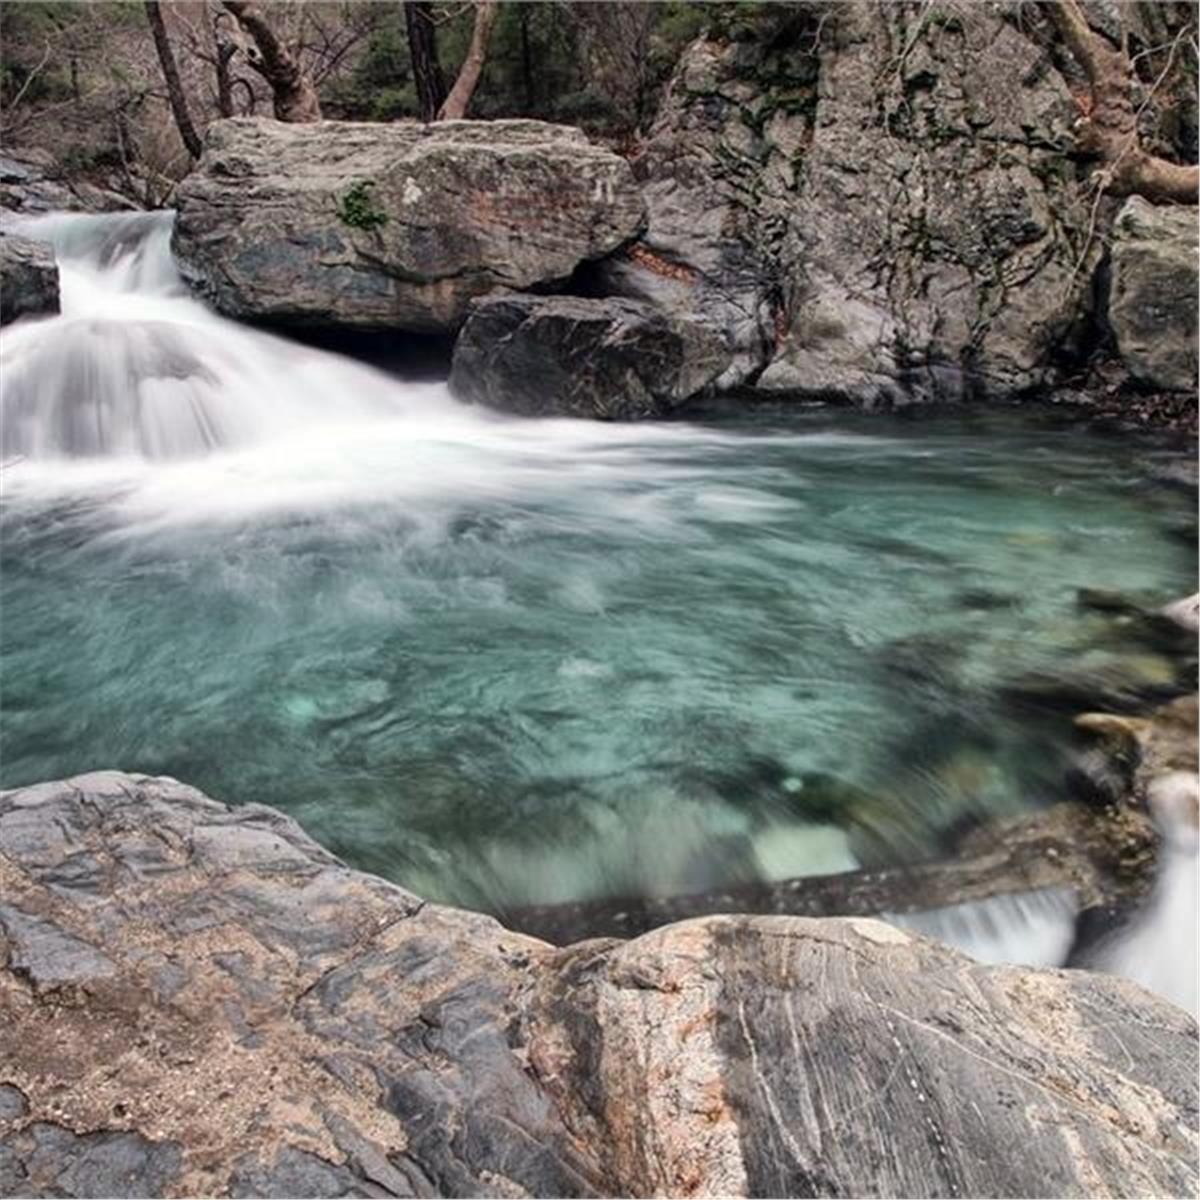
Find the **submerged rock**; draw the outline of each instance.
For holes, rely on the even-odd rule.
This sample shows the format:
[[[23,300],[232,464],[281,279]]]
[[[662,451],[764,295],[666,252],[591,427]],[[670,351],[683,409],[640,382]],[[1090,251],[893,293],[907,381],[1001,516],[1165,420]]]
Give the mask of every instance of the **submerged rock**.
[[[597,940],[559,950],[473,914],[438,907],[339,863],[281,814],[257,804],[231,809],[171,780],[105,773],[0,794],[0,870],[4,881],[0,1045],[0,1186],[11,1195],[502,1195],[1187,1195],[1196,1192],[1197,1035],[1193,1019],[1129,983],[1095,974],[980,967],[947,948],[873,920],[719,916],[667,927],[630,942]]]
[[[6,324],[22,316],[52,315],[59,311],[59,276],[53,248],[47,243],[0,231],[0,324]]]
[[[1197,295],[1200,290],[1200,264],[1197,259],[1198,237],[1196,207],[1156,207],[1139,196],[1126,201],[1115,223],[1112,250],[1112,274],[1108,318],[1116,336],[1119,352],[1130,373],[1141,382],[1164,390],[1194,393],[1197,381]]]
[[[708,325],[692,316],[667,316],[647,304],[629,300],[523,295],[510,295],[477,301],[455,347],[450,387],[459,398],[513,412],[535,415],[554,414],[612,419],[645,417],[665,414],[712,382],[730,362],[720,336]]]
[[[625,160],[589,142],[579,129],[530,120],[373,123],[329,122],[298,124],[243,118],[216,122],[210,128],[202,159],[177,190],[176,256],[194,285],[228,316],[284,324],[439,332],[459,328],[470,300],[499,288],[516,289],[567,279],[582,262],[602,256],[632,237],[643,223],[643,203]]]

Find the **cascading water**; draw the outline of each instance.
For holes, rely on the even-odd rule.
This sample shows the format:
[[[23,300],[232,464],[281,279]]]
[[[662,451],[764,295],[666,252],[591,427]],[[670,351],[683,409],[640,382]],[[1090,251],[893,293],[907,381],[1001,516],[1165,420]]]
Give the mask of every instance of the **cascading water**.
[[[442,384],[416,383],[220,319],[187,295],[169,258],[170,215],[41,218],[25,231],[56,243],[62,276],[63,315],[7,328],[0,339],[3,391],[0,784],[10,786],[107,766],[177,776],[218,796],[279,804],[336,852],[436,899],[492,908],[610,894],[687,891],[919,857],[939,850],[962,823],[1059,799],[1069,756],[1070,720],[1011,703],[1012,685],[1077,671],[1171,689],[1173,668],[1105,614],[1078,610],[1078,587],[1103,587],[1168,599],[1195,589],[1189,498],[1158,480],[1188,456],[1147,437],[1108,438],[997,414],[901,419],[762,410],[698,422],[620,425],[508,418],[455,403]],[[988,958],[1060,962],[1073,913],[1051,893],[934,915],[914,924]]]
[[[172,212],[151,212],[117,216],[55,215],[22,222],[17,231],[53,243],[59,259],[61,315],[52,320],[22,324],[5,334],[0,364],[4,377],[5,407],[1,448],[4,458],[109,457],[182,458],[221,448],[256,444],[328,417],[330,390],[338,387],[340,414],[348,419],[397,411],[399,398],[364,370],[356,380],[352,365],[222,320],[188,295],[170,254]]]

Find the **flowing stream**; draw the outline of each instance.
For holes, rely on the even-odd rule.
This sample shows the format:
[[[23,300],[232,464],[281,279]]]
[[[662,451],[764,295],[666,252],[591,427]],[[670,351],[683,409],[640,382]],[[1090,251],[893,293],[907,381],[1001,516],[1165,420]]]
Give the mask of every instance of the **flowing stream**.
[[[905,418],[767,408],[631,426],[510,418],[455,403],[441,383],[415,382],[223,320],[186,294],[169,256],[170,214],[41,217],[29,232],[56,242],[62,274],[63,315],[6,329],[3,338],[0,784],[7,787],[104,767],[177,776],[221,798],[262,801],[288,810],[335,853],[432,898],[486,908],[632,892],[669,893],[927,856],[972,821],[1059,800],[1073,752],[1069,711],[1020,702],[1066,677],[1172,692],[1175,666],[1107,613],[1080,609],[1078,588],[1116,589],[1158,604],[1195,590],[1194,499],[1170,479],[1188,457],[1151,437],[1110,437],[1010,413]],[[1054,896],[1019,901],[1007,918],[947,914],[938,931],[991,957],[1061,962],[1063,906]]]

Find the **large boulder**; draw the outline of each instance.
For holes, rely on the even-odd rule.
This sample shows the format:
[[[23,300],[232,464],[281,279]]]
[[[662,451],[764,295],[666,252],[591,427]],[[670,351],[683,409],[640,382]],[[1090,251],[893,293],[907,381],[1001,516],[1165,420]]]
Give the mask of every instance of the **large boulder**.
[[[625,160],[589,142],[578,129],[526,120],[369,124],[338,122],[293,125],[264,119],[231,119],[210,126],[202,159],[177,190],[176,256],[189,280],[226,315],[265,322],[425,332],[454,330],[465,320],[469,300],[499,288],[516,289],[566,280],[582,262],[601,257],[635,235],[644,221],[643,203]]]
[[[231,809],[171,780],[102,773],[0,794],[0,1193],[17,1195],[412,1196],[747,1195],[1188,1196],[1196,1192],[1197,1029],[1190,1016],[1124,981],[1088,973],[981,967],[944,947],[873,920],[719,916],[667,927],[633,941],[595,940],[559,950],[480,916],[426,904],[401,889],[344,867],[283,815],[257,804]]]
[[[59,312],[59,276],[53,248],[49,244],[0,230],[0,324],[6,324],[22,316],[36,316],[53,314]]]
[[[460,399],[526,415],[564,415],[611,419],[625,419],[663,415],[706,387],[729,365],[729,355],[720,336],[702,320],[682,314],[668,315],[647,303],[621,299],[589,299],[561,296],[509,295],[477,300],[455,346],[450,387]]]
[[[1196,207],[1156,207],[1139,196],[1127,200],[1115,223],[1111,255],[1111,285],[1108,314],[1122,360],[1135,379],[1158,389],[1194,393],[1197,385],[1197,297],[1200,293],[1199,239]]]
[[[917,6],[854,2],[777,7],[749,26],[714,31],[687,50],[637,172],[645,188],[650,223],[642,239],[602,267],[609,290],[703,313],[730,333],[735,359],[722,384],[748,382],[772,391],[874,404],[1018,392],[1045,381],[1053,353],[1070,335],[1100,249],[1096,241],[1080,263],[1087,217],[1069,158],[1077,109],[1066,83],[1032,36],[1041,18],[1009,7],[956,0]]]

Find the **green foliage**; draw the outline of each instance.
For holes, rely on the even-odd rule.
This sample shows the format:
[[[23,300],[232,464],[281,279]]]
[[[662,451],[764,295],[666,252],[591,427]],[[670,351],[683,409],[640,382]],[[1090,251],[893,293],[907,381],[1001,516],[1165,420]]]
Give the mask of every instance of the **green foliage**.
[[[339,219],[345,224],[353,228],[369,231],[382,227],[388,220],[387,214],[377,208],[370,194],[370,190],[374,187],[374,181],[364,180],[354,183],[342,198],[338,213]]]

